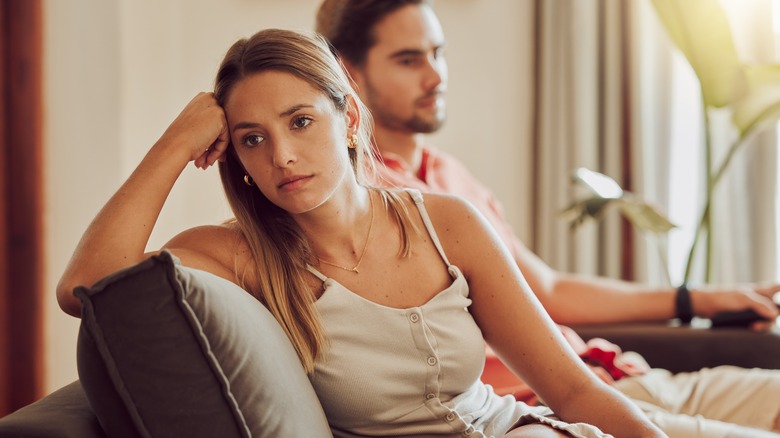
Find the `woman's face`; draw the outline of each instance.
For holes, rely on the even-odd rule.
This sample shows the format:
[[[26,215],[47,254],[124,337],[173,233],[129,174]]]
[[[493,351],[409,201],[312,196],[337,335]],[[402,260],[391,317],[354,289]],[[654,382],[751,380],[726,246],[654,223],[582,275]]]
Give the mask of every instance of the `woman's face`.
[[[242,164],[259,189],[271,202],[293,214],[306,212],[322,204],[341,186],[356,183],[348,155],[347,138],[351,132],[348,127],[354,128],[354,111],[348,110],[346,114],[337,110],[330,99],[307,82],[289,73],[276,71],[266,71],[246,77],[234,86],[225,102],[224,106],[232,143]]]

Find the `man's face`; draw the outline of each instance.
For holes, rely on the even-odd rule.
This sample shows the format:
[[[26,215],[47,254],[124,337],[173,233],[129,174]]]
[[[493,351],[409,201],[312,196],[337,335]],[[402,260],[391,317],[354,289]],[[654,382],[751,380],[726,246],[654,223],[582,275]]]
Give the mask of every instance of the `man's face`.
[[[445,95],[447,79],[447,68],[443,53],[444,37],[440,23],[430,7],[423,5],[407,5],[393,12],[377,23],[374,29],[376,44],[368,51],[364,66],[351,69],[361,98],[370,109],[376,124],[387,129],[415,133],[428,133],[436,131],[443,124],[445,117]]]

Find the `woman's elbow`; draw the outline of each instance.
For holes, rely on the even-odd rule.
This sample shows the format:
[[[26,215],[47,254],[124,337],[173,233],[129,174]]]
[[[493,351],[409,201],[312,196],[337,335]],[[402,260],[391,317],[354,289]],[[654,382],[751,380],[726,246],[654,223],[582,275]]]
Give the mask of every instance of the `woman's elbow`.
[[[59,282],[56,289],[56,298],[61,309],[66,313],[72,316],[81,318],[81,301],[72,293],[77,285],[67,279],[68,278],[62,277]]]

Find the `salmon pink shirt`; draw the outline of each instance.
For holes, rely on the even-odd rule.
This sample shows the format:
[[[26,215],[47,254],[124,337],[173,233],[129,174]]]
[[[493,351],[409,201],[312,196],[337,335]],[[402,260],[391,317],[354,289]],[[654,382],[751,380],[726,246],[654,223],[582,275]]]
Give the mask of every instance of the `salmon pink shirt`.
[[[503,208],[490,191],[473,176],[468,171],[458,160],[448,154],[430,147],[423,147],[420,172],[416,173],[403,158],[395,154],[386,152],[381,155],[385,166],[380,165],[378,171],[378,185],[384,187],[415,188],[425,193],[447,194],[459,196],[471,202],[485,217],[497,232],[514,257],[518,254],[520,242],[504,218]]]

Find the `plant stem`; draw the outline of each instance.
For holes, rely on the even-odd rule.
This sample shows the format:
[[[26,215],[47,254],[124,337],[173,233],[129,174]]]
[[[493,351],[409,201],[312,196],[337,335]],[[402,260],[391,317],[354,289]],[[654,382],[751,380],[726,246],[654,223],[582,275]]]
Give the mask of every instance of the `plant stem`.
[[[670,286],[672,285],[671,276],[669,268],[668,251],[668,240],[666,236],[662,237],[657,234],[653,234],[652,237],[654,237],[655,242],[654,242],[658,252],[659,259],[665,275],[666,280],[666,284]]]
[[[692,245],[689,253],[683,280],[684,284],[690,280],[690,276],[692,269],[694,257],[703,229],[705,229],[707,225],[706,221],[709,216],[710,204],[709,199],[706,199],[704,207],[701,217],[700,217]]]
[[[714,153],[712,144],[711,121],[709,114],[705,114],[705,123],[706,131],[705,135],[707,180],[706,197],[708,201],[708,207],[706,211],[706,223],[704,224],[704,230],[706,238],[706,245],[705,252],[706,256],[705,263],[705,282],[708,283],[712,281],[713,258],[713,210],[712,205],[715,201],[714,196],[715,179],[712,170],[714,167]]]
[[[752,129],[746,131],[733,142],[729,148],[726,155],[717,170],[708,174],[709,178],[706,198],[701,218],[700,218],[689,254],[683,281],[687,282],[690,278],[694,255],[699,242],[700,234],[706,230],[708,237],[708,266],[709,268],[711,242],[709,239],[711,235],[710,229],[711,205],[715,187],[722,177],[736,152],[752,131]],[[709,135],[707,135],[707,147],[709,152]],[[709,270],[705,279],[709,280]]]
[[[699,244],[701,235],[706,233],[705,252],[705,269],[704,278],[705,282],[710,282],[712,245],[710,228],[711,224],[711,210],[714,176],[711,171],[713,168],[713,157],[711,144],[710,119],[707,105],[704,101],[704,91],[703,89],[701,95],[703,112],[704,132],[705,141],[704,142],[705,170],[706,186],[704,206],[701,217],[695,231],[694,237],[689,254],[683,279],[683,283],[689,281],[697,248]]]

